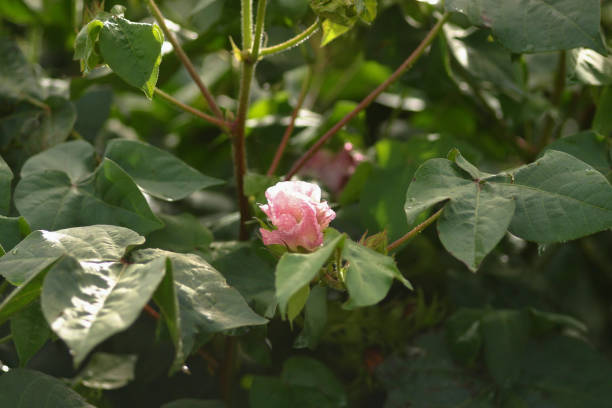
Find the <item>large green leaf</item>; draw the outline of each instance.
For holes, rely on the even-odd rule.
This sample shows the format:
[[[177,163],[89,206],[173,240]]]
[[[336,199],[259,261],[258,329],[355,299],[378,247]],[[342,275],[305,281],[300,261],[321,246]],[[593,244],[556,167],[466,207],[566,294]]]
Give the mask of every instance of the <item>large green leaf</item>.
[[[32,303],[11,318],[11,332],[13,339],[20,361],[20,366],[26,366],[28,362],[44,345],[50,338],[52,333],[42,313],[40,302],[37,301]]]
[[[519,5],[514,2],[500,2],[496,0],[447,0],[445,4],[447,10],[460,12],[466,15],[472,23],[476,25],[490,27],[495,35],[503,45],[515,53],[560,50],[581,47],[591,48],[601,53],[607,53],[600,31],[600,0],[583,0],[579,2],[571,0],[525,0]]]
[[[158,76],[161,59],[161,48],[163,41],[163,34],[160,28],[155,24],[135,23],[118,16],[111,16],[104,24],[99,33],[99,49],[105,63],[120,77],[129,84],[143,90],[148,99],[152,98]]]
[[[10,168],[0,155],[0,215],[7,215],[10,209],[11,193],[11,183],[13,178],[13,174]]]
[[[343,256],[348,262],[348,269],[345,276],[345,283],[350,296],[349,300],[345,303],[344,307],[349,308],[368,306],[375,304],[384,298],[388,292],[394,279],[396,279],[409,289],[412,289],[411,284],[406,280],[398,269],[392,257],[382,254],[350,240],[346,240],[343,252]]]
[[[143,243],[145,239],[127,228],[105,225],[94,225],[96,226],[81,227],[66,229],[53,232],[45,231],[36,231],[30,234],[11,251],[0,259],[0,274],[13,284],[20,285],[32,277],[38,274],[62,256],[67,255],[85,262],[118,262],[125,254],[127,249]]]
[[[606,142],[606,138],[591,131],[587,131],[560,138],[547,146],[547,150],[553,150],[565,152],[579,159],[588,164],[608,178],[608,180],[612,180],[612,161],[607,151],[609,143]]]
[[[95,151],[92,145],[82,140],[77,140],[64,143],[57,145],[38,154],[29,159],[23,166],[20,172],[21,178],[26,178],[36,173],[54,170],[66,173],[71,181],[75,183],[89,175],[96,168],[96,162]]]
[[[110,159],[104,159],[94,173],[76,183],[72,181],[65,171],[51,170],[29,174],[20,181],[15,190],[15,203],[17,208],[33,228],[52,230],[82,225],[113,224],[125,226],[145,234],[164,226],[152,212],[142,194],[129,175]]]
[[[179,309],[180,326],[184,352],[186,356],[203,340],[215,333],[240,327],[266,324],[267,320],[259,316],[252,311],[238,291],[228,285],[222,275],[200,257],[192,254],[181,254],[151,249],[142,249],[131,254],[134,262],[144,263],[161,257],[170,259]]]
[[[273,263],[266,260],[257,250],[254,244],[231,241],[214,244],[211,263],[226,279],[230,285],[238,290],[253,309],[258,313],[270,318],[274,316],[277,304],[275,295],[274,268]]]
[[[511,180],[505,184],[506,192],[516,200],[516,210],[510,226],[510,231],[521,238],[542,243],[562,242],[594,233],[609,228],[612,224],[612,187],[603,175],[587,164],[565,153],[552,150],[547,152],[542,158],[533,163],[512,172]]]
[[[474,271],[486,254],[491,251],[503,236],[507,228],[523,239],[544,243],[566,241],[606,229],[612,224],[612,187],[603,176],[587,164],[565,153],[552,150],[532,164],[496,175],[482,173],[455,151],[452,156],[454,160],[436,159],[429,160],[418,169],[407,192],[405,210],[409,223],[413,222],[420,213],[436,204],[449,200],[438,223],[441,241],[448,250]]]
[[[46,408],[96,408],[89,404],[77,393],[68,387],[65,383],[60,380],[45,374],[36,371],[24,369],[16,369],[0,376],[0,393],[2,405],[6,407],[17,408],[31,408],[35,407]]]
[[[79,261],[67,255],[50,269],[44,281],[41,299],[43,312],[50,326],[59,337],[67,343],[73,356],[75,365],[79,365],[94,347],[112,335],[129,327],[137,318],[157,287],[165,272],[165,258],[160,258],[142,263],[112,262],[99,260],[93,261]]]
[[[282,316],[286,316],[289,303],[292,297],[309,284],[311,280],[315,278],[326,262],[337,248],[342,246],[345,240],[345,234],[333,236],[327,235],[327,240],[322,247],[313,252],[308,254],[286,253],[282,256],[277,265],[275,275],[276,298],[279,304],[279,309]]]
[[[108,144],[105,156],[111,159],[124,169],[144,191],[151,195],[165,200],[172,201],[181,199],[196,191],[223,183],[223,181],[202,174],[179,159],[167,152],[151,145],[138,141],[122,139],[115,139]]]

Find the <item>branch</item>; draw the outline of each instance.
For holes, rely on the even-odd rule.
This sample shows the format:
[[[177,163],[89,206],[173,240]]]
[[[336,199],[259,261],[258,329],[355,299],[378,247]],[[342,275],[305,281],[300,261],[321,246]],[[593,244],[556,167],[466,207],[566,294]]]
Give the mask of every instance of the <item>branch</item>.
[[[200,90],[207,102],[211,110],[218,119],[223,120],[224,116],[210,93],[196,71],[191,61],[185,53],[173,34],[166,25],[164,17],[156,4],[154,0],[149,0],[149,5],[155,17],[166,37],[172,45],[178,57]]]
[[[406,234],[397,240],[387,246],[387,250],[390,251],[395,249],[405,242],[409,240],[419,233],[421,232],[439,218],[443,211],[443,207],[423,222],[415,227],[410,231]]]
[[[192,107],[181,102],[175,98],[168,94],[158,88],[155,88],[154,92],[159,96],[165,99],[171,103],[187,112],[188,112],[205,120],[220,127],[222,130],[227,132],[229,129],[229,124],[225,121],[212,116]]]
[[[384,90],[401,76],[406,71],[413,66],[426,49],[432,42],[450,15],[447,11],[431,30],[419,45],[391,76],[380,85],[358,104],[358,106],[330,129],[297,161],[286,176],[284,180],[288,180],[301,169],[312,156],[334,135],[346,124],[380,95]]]
[[[273,160],[267,172],[267,176],[272,176],[275,172],[282,157],[294,128],[295,121],[305,99],[312,77],[312,70],[309,66],[306,76],[304,79],[298,100],[291,116],[290,122],[285,131],[281,141],[278,147]]]
[[[314,23],[302,32],[294,37],[282,43],[272,46],[261,49],[260,55],[263,56],[270,55],[282,52],[300,44],[302,42],[306,40],[312,35],[319,29],[319,19],[317,18]]]

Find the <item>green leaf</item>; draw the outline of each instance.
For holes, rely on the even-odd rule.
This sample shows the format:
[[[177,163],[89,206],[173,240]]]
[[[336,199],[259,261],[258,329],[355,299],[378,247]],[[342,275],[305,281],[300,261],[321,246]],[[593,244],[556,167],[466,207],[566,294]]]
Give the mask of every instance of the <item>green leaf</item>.
[[[289,321],[291,325],[293,321],[300,313],[306,304],[309,297],[310,291],[310,287],[308,283],[302,287],[295,293],[292,295],[287,304],[286,313],[286,317]]]
[[[0,394],[2,397],[2,404],[7,407],[16,408],[45,407],[43,408],[96,408],[89,404],[78,394],[67,386],[60,380],[42,373],[36,371],[25,369],[16,369],[0,376]]]
[[[140,314],[165,274],[165,258],[160,258],[145,262],[128,263],[117,260],[113,262],[99,258],[86,261],[79,261],[67,255],[50,269],[44,281],[41,299],[43,312],[52,329],[69,347],[73,356],[75,366],[78,366],[93,348],[111,336],[129,327]]]
[[[550,150],[540,159],[533,163],[518,169],[512,173],[513,182],[505,184],[507,194],[514,196],[516,203],[516,211],[510,227],[512,233],[526,240],[542,243],[562,242],[591,234],[609,228],[612,223],[612,187],[603,175],[587,164],[565,153]]]
[[[172,265],[172,270],[179,307],[181,333],[184,353],[187,357],[200,341],[215,333],[240,327],[266,324],[267,320],[254,313],[248,306],[246,302],[236,289],[229,287],[221,274],[200,257],[190,254],[180,254],[160,250],[144,249],[133,252],[131,256],[134,261],[142,263],[157,259],[161,257],[169,259]]]
[[[87,387],[96,389],[107,390],[117,389],[125,386],[135,378],[134,374],[137,357],[136,355],[123,355],[98,352],[93,354],[90,360],[74,381],[81,383]]]
[[[529,165],[497,175],[486,175],[466,162],[457,164],[445,159],[432,159],[423,164],[416,172],[407,192],[405,210],[409,223],[413,223],[419,214],[436,204],[449,200],[438,223],[440,238],[447,250],[465,263],[470,269],[475,270],[486,254],[491,251],[503,236],[508,225],[512,233],[524,239],[543,243],[560,242],[590,234],[608,228],[612,221],[612,187],[601,174],[585,163],[568,154],[556,151],[548,151],[543,157]],[[468,177],[470,173],[483,178]],[[459,160],[460,155],[454,155],[455,161]]]
[[[321,48],[328,44],[335,39],[349,31],[351,27],[333,22],[329,19],[325,19],[322,23],[322,27],[323,35],[321,41]]]
[[[45,231],[35,231],[29,235],[12,250],[0,259],[0,274],[10,282],[16,285],[21,285],[44,270],[65,254],[85,262],[115,262],[121,259],[129,248],[143,243],[145,239],[127,228],[105,225],[95,225],[97,226],[80,227],[61,230],[53,232]]]
[[[301,332],[294,342],[294,348],[308,348],[314,350],[323,334],[327,321],[327,288],[320,286],[314,286],[311,291],[305,306],[304,326]]]
[[[275,288],[276,298],[279,304],[280,313],[283,318],[287,315],[287,310],[290,299],[313,280],[337,248],[342,246],[345,241],[345,235],[339,235],[334,237],[329,237],[322,247],[313,252],[308,254],[286,253],[282,256],[277,265],[275,273]]]
[[[146,96],[151,99],[153,95],[158,76],[161,59],[161,47],[164,39],[161,29],[155,24],[135,23],[118,16],[114,16],[105,22],[99,33],[99,48],[105,63],[120,77],[129,84],[143,90]]]
[[[385,297],[391,286],[394,279],[396,279],[409,289],[412,289],[410,282],[406,280],[398,269],[392,257],[385,255],[347,239],[343,252],[343,256],[348,262],[348,269],[345,276],[345,283],[350,297],[343,307],[350,309],[352,308],[372,305],[377,303]]]
[[[377,377],[387,392],[387,399],[384,408],[399,407],[434,407],[457,408],[491,408],[499,406],[495,402],[495,394],[490,391],[491,386],[478,378],[454,365],[445,345],[444,338],[440,333],[428,333],[418,337],[413,345],[388,357],[377,370]]]
[[[522,368],[519,381],[524,399],[529,402],[529,406],[569,408],[576,407],[583,407],[602,408],[607,407],[612,399],[612,366],[606,358],[593,349],[590,345],[579,339],[565,336],[556,336],[540,341],[534,341],[529,344],[522,358]]]
[[[18,210],[35,229],[47,229],[52,230],[82,225],[105,224],[116,224],[128,227],[145,234],[164,226],[152,212],[142,194],[129,175],[111,160],[105,158],[94,173],[76,183],[70,180],[69,176],[65,171],[51,170],[33,173],[23,178],[15,189],[15,203]]]
[[[445,248],[455,257],[465,263],[470,270],[476,271],[487,254],[495,248],[497,244],[504,236],[513,216],[515,209],[515,203],[513,199],[501,196],[499,190],[488,184],[473,183],[473,192],[453,200],[447,204],[438,222],[439,237]]]
[[[514,53],[550,51],[586,47],[605,54],[607,53],[600,31],[600,0],[586,0],[579,2],[560,0],[525,0],[520,7],[510,2],[501,2],[494,0],[448,0],[445,4],[447,10],[460,12],[466,15],[472,24],[490,27],[495,35],[502,44]]]
[[[28,63],[23,54],[15,42],[5,37],[0,37],[0,53],[3,57],[3,62],[0,66],[0,96],[22,99],[25,95],[40,96],[41,91],[37,81],[36,73],[32,65]]]
[[[166,324],[171,339],[175,348],[175,358],[170,370],[171,374],[178,370],[186,358],[183,348],[183,341],[181,335],[181,326],[179,306],[174,280],[173,270],[171,261],[167,258],[166,265],[166,272],[163,279],[154,293],[153,298],[160,310]]]
[[[580,133],[564,137],[556,140],[547,146],[547,150],[554,150],[564,152],[573,156],[588,164],[601,173],[609,180],[612,176],[612,162],[607,152],[608,145],[606,138],[591,131],[586,131]]]
[[[571,51],[568,56],[568,75],[569,79],[579,82],[583,84],[598,86],[607,85],[612,85],[612,55],[605,56],[598,52],[585,48],[578,48]]]
[[[11,195],[11,184],[13,177],[13,173],[8,165],[0,155],[0,215],[8,215],[10,209]]]
[[[373,170],[373,166],[370,162],[364,161],[357,166],[354,172],[342,190],[338,199],[339,202],[343,207],[354,202],[359,201],[361,194]]]
[[[161,408],[227,408],[224,402],[220,400],[207,400],[185,399],[181,399],[162,405]]]
[[[3,301],[0,305],[0,324],[2,324],[15,314],[22,310],[35,300],[39,298],[41,291],[43,280],[46,274],[47,270],[44,270],[40,273],[34,275],[12,291]]]
[[[212,258],[210,262],[225,278],[229,285],[237,289],[249,304],[257,313],[269,318],[273,318],[277,303],[275,295],[274,268],[273,263],[266,260],[257,250],[253,243],[231,242],[215,243],[213,247]]]
[[[148,235],[146,245],[147,247],[163,249],[178,252],[190,252],[196,250],[207,250],[214,237],[208,228],[203,226],[198,219],[189,213],[184,213],[177,215],[172,215],[160,214],[156,216],[164,223],[164,228],[154,231]]]
[[[341,384],[329,369],[318,361],[308,357],[292,357],[285,361],[281,378],[256,376],[250,390],[249,400],[251,408],[282,408],[286,407],[303,408],[315,407],[328,408],[339,408],[348,406],[347,398]]]
[[[520,367],[521,356],[529,340],[531,322],[529,314],[522,311],[506,310],[497,310],[486,313],[479,323],[484,342],[484,356],[489,372],[498,385],[503,387],[511,385],[519,378],[521,366]]]
[[[52,333],[42,313],[40,302],[36,301],[31,303],[25,308],[11,318],[10,325],[12,335],[19,359],[21,368],[26,366],[28,362],[45,344],[51,337]]]
[[[96,162],[95,151],[92,145],[82,140],[77,140],[63,143],[50,148],[28,159],[23,166],[20,173],[21,178],[26,178],[37,173],[53,170],[60,171],[66,173],[71,181],[75,183],[89,175],[96,168]]]
[[[179,159],[167,152],[145,143],[138,141],[122,139],[115,139],[108,144],[105,156],[111,159],[124,169],[144,191],[153,196],[169,201],[179,200],[186,197],[192,193],[216,185],[223,184],[223,181],[202,174]]]
[[[102,63],[102,58],[96,50],[96,44],[98,40],[99,34],[104,24],[100,19],[94,19],[84,26],[82,28],[77,35],[75,42],[74,60],[81,60],[81,70],[86,74]]]
[[[570,316],[566,315],[541,311],[533,308],[528,309],[532,319],[532,327],[535,331],[540,333],[549,331],[555,328],[570,328],[580,333],[586,333],[588,330],[587,326],[583,323]]]

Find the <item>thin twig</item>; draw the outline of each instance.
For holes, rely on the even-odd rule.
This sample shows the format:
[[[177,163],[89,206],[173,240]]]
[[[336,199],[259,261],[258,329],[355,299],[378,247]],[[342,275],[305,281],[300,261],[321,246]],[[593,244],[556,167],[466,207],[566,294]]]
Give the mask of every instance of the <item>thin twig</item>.
[[[296,119],[301,108],[309,88],[310,83],[312,76],[312,68],[308,66],[308,70],[302,84],[302,86],[297,103],[292,113],[290,121],[285,131],[281,141],[278,147],[272,162],[267,172],[267,176],[272,176],[275,172],[287,146],[290,137],[293,131]]]
[[[410,231],[406,234],[397,240],[387,246],[387,250],[390,251],[395,249],[405,242],[409,240],[419,233],[421,232],[439,218],[443,211],[443,207],[423,222],[415,227]]]
[[[295,46],[296,46],[305,41],[319,29],[319,19],[317,18],[314,23],[303,31],[292,38],[286,41],[276,45],[268,47],[263,48],[260,53],[261,56],[271,55],[285,51],[290,49]]]
[[[149,304],[145,305],[143,310],[152,317],[157,320],[161,319],[160,318],[160,314],[149,305],[147,305]]]
[[[165,99],[176,106],[184,110],[209,122],[218,126],[223,130],[227,132],[230,125],[225,121],[212,116],[192,107],[181,102],[175,98],[168,94],[158,88],[155,88],[154,92],[161,97]]]
[[[284,179],[288,180],[299,171],[318,150],[334,135],[346,124],[373,101],[390,85],[395,81],[407,70],[412,67],[437,35],[443,25],[449,17],[448,11],[440,19],[423,40],[407,59],[400,65],[396,71],[357,105],[357,107],[337,123],[320,138],[294,165]]]
[[[173,34],[168,28],[165,22],[165,18],[156,4],[154,0],[149,0],[149,5],[155,17],[166,37],[172,45],[175,51],[177,56],[184,66],[200,90],[207,102],[211,110],[218,119],[223,120],[223,115],[217,104],[200,77],[188,56],[185,53]]]

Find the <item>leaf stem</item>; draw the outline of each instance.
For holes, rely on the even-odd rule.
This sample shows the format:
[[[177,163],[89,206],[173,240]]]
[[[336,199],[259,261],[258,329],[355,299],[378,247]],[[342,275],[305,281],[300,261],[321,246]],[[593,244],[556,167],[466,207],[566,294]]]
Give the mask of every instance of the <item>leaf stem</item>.
[[[254,39],[251,52],[251,58],[256,62],[259,56],[259,52],[262,41],[263,30],[265,19],[266,6],[267,0],[259,0],[258,3],[257,14],[256,18]]]
[[[387,250],[391,251],[395,249],[405,242],[409,240],[419,233],[421,232],[439,218],[443,211],[443,207],[423,222],[415,227],[410,231],[406,234],[397,240],[387,246]]]
[[[155,88],[154,92],[159,96],[183,110],[201,118],[207,121],[220,127],[224,131],[229,131],[229,124],[224,120],[219,119],[183,103],[158,88]]]
[[[148,0],[149,5],[155,17],[166,37],[173,47],[177,56],[185,67],[191,77],[197,85],[208,104],[210,109],[219,120],[223,120],[223,114],[217,105],[214,99],[201,79],[191,61],[184,51],[174,35],[168,28],[165,22],[165,18],[156,4],[154,0]]]
[[[268,47],[263,48],[260,53],[261,56],[271,55],[285,51],[293,47],[298,45],[302,42],[306,40],[312,35],[317,32],[320,26],[318,17],[314,23],[303,31],[292,38],[286,41],[276,45]]]
[[[398,67],[396,71],[392,74],[380,85],[361,101],[354,110],[349,113],[324,134],[294,165],[284,179],[288,180],[299,171],[318,150],[334,135],[346,124],[380,95],[384,90],[401,76],[406,71],[411,68],[432,42],[448,18],[450,13],[446,12],[417,47],[405,61]]]
[[[2,344],[9,341],[14,337],[12,336],[14,335],[10,334],[4,337],[0,338],[0,344]]]
[[[281,141],[278,147],[272,162],[267,172],[267,176],[272,176],[275,172],[287,146],[290,137],[293,131],[296,119],[306,97],[312,77],[312,68],[308,66],[308,70],[302,84],[301,90],[298,99],[297,103],[292,113],[290,121],[284,133]]]
[[[550,98],[551,103],[554,109],[558,108],[561,102],[564,88],[565,90],[566,68],[566,51],[562,49],[559,54],[557,69],[555,75],[553,92]],[[555,120],[552,112],[549,112],[546,116],[542,134],[542,137],[538,146],[538,152],[545,148],[550,143],[555,125]]]

